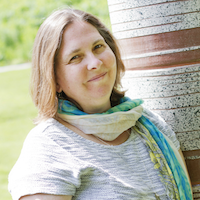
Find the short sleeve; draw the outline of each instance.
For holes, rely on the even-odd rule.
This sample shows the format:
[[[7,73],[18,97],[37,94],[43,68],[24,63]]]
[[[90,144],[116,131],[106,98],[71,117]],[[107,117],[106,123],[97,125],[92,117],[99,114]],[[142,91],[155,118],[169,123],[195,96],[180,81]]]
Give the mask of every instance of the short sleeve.
[[[164,120],[164,119],[157,114],[145,108],[144,107],[143,114],[143,115],[149,119],[159,130],[171,140],[177,149],[180,149],[180,144],[178,140],[177,139],[176,135],[172,129],[170,127]]]
[[[76,188],[80,186],[80,180],[79,173],[80,169],[78,168],[79,164],[77,160],[64,149],[54,140],[49,135],[45,133],[45,129],[41,131],[42,127],[39,125],[30,132],[25,141],[19,158],[9,175],[9,190],[14,200],[18,200],[22,196],[34,194],[38,193],[42,193],[60,195],[74,195]],[[59,141],[59,132],[57,135]],[[55,135],[55,129],[54,132]]]

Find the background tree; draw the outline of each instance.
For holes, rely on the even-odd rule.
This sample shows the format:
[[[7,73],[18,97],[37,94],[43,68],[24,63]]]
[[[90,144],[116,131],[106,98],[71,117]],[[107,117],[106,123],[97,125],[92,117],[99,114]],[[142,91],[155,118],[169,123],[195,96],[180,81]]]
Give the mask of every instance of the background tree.
[[[48,16],[55,10],[59,8],[70,7],[74,7],[91,13],[98,16],[108,26],[110,26],[108,8],[106,0],[97,1],[83,0],[57,0],[59,1],[51,0],[33,0],[35,1],[27,0],[1,0],[0,17],[0,66],[30,62],[31,55],[31,51],[33,44],[34,39],[38,29],[40,25],[44,20]]]

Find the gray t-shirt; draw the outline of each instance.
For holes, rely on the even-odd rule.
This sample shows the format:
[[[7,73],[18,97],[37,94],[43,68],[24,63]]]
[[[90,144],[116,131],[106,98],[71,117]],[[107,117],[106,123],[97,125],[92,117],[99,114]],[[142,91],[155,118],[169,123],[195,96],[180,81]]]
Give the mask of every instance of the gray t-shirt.
[[[67,128],[54,119],[50,119],[33,128],[25,140],[21,154],[17,162],[10,173],[9,178],[9,190],[14,200],[18,200],[22,196],[38,193],[42,193],[62,195],[72,195],[74,200],[140,200],[144,199],[147,200],[156,199],[154,193],[160,196],[162,200],[168,199],[166,195],[166,190],[163,184],[160,180],[158,172],[154,169],[154,165],[150,159],[148,151],[140,136],[132,128],[131,134],[128,140],[122,144],[117,146],[108,146],[96,143],[87,139],[83,138]],[[177,140],[174,133],[165,122],[161,120],[158,116],[145,109],[143,114],[147,117],[165,134],[173,141],[177,149],[181,148]]]

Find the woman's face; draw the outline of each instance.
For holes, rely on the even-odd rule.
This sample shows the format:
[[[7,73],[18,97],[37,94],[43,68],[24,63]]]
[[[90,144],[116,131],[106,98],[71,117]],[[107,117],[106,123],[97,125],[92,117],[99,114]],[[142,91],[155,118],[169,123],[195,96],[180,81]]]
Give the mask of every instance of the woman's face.
[[[67,27],[63,34],[63,38],[60,51],[58,55],[56,68],[57,92],[63,91],[68,97],[76,101],[82,108],[84,112],[89,113],[99,113],[103,112],[107,110],[111,107],[110,100],[110,96],[115,82],[116,76],[116,59],[114,54],[103,38],[99,33],[95,27],[90,24],[86,22],[79,21],[75,21]]]

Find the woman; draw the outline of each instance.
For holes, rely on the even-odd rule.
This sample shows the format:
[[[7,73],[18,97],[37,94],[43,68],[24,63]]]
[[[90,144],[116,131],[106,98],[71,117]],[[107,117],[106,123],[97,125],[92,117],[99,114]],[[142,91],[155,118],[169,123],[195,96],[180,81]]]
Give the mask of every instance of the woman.
[[[180,146],[173,132],[161,118],[141,106],[142,100],[131,100],[124,96],[124,92],[119,91],[120,81],[124,68],[116,42],[111,34],[100,21],[93,16],[80,10],[64,9],[55,12],[43,22],[36,37],[33,52],[32,87],[32,98],[38,110],[37,126],[27,135],[20,157],[9,175],[9,188],[14,200],[43,200],[96,199],[101,200],[120,199],[192,199],[188,175],[184,162],[178,152]]]

